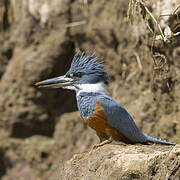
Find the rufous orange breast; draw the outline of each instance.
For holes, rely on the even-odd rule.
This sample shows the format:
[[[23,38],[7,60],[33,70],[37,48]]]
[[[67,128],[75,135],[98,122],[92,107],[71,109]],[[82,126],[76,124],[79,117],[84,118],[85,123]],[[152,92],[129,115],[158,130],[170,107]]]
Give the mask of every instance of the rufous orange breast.
[[[115,129],[112,127],[105,121],[106,117],[103,107],[100,106],[99,103],[96,103],[96,108],[94,112],[90,117],[86,118],[82,117],[86,124],[93,129],[94,129],[99,137],[105,139],[103,140],[110,138],[108,137],[112,137],[114,140],[121,141],[128,143],[132,143],[128,139]]]

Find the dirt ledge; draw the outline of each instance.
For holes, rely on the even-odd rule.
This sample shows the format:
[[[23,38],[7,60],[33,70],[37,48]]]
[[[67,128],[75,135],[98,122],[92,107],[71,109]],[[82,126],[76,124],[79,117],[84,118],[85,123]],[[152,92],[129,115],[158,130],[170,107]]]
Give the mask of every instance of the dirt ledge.
[[[61,167],[59,179],[63,180],[78,179],[88,180],[95,179],[102,180],[111,179],[116,180],[143,179],[153,179],[151,180],[160,179],[170,179],[177,180],[180,176],[180,145],[173,146],[155,145],[104,145],[104,146],[89,152],[74,155],[72,159],[68,161]]]

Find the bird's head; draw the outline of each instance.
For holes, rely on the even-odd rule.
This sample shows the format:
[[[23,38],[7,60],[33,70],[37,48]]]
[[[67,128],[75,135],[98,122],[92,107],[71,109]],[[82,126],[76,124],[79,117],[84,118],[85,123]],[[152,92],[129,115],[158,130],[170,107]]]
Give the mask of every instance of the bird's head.
[[[103,62],[98,59],[98,57],[93,54],[89,56],[84,57],[84,53],[78,52],[77,52],[74,57],[72,61],[71,66],[67,73],[65,75],[46,80],[37,83],[35,84],[39,87],[57,88],[61,88],[70,89],[77,91],[82,90],[90,92],[91,91],[103,91],[103,89],[108,83],[108,77],[104,68]]]

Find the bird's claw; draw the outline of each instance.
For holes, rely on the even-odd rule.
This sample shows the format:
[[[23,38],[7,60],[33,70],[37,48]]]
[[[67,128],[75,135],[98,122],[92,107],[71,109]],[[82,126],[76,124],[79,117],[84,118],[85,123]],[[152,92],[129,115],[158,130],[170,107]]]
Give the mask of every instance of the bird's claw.
[[[110,138],[98,144],[94,145],[92,149],[95,149],[102,146],[106,144],[110,144],[113,140],[113,138],[112,137],[108,137]]]

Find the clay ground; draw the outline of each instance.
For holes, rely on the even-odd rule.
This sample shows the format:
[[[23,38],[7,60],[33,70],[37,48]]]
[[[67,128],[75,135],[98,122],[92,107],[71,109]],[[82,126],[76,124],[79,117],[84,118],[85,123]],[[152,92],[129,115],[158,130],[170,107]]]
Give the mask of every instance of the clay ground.
[[[180,143],[180,49],[180,35],[170,38],[170,42],[166,43],[160,40],[154,42],[154,33],[161,34],[151,18],[142,7],[135,3],[129,5],[130,1],[123,0],[119,1],[77,0],[54,0],[50,1],[34,0],[20,1],[0,0],[0,179],[6,180],[15,179],[26,180],[37,179],[57,179],[60,166],[77,153],[89,151],[98,140],[94,132],[83,123],[79,116],[76,105],[75,95],[72,91],[58,90],[49,90],[39,89],[34,86],[35,82],[63,74],[68,70],[73,56],[77,50],[82,50],[89,54],[95,51],[98,56],[103,60],[110,79],[109,91],[111,95],[124,105],[142,131],[152,136]],[[179,5],[177,0],[170,1],[160,0],[154,2],[146,2],[147,6],[157,20],[161,14],[171,14],[171,16],[160,17],[159,22],[163,30],[168,25],[174,33],[180,32],[180,9],[175,10]],[[180,170],[177,160],[177,167],[171,177],[176,177]],[[156,177],[156,170],[151,172],[151,177]],[[168,147],[160,146],[162,153]]]

